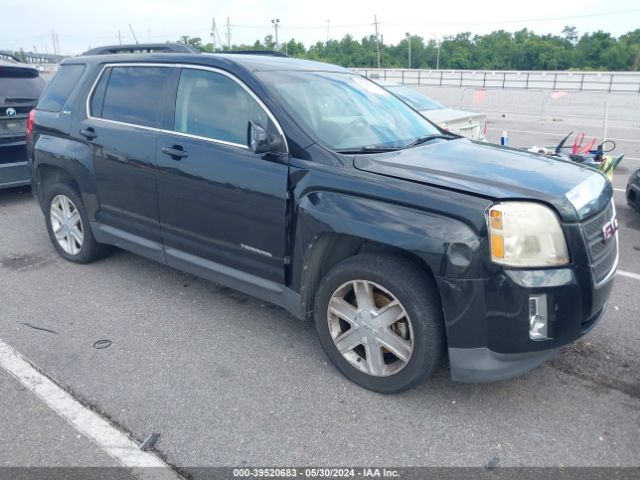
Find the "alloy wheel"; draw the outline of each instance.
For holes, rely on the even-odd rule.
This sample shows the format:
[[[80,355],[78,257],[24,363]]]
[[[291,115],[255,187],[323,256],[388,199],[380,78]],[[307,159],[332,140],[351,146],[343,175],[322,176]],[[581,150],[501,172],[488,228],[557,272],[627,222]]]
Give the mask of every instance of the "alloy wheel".
[[[365,280],[353,280],[338,287],[330,298],[327,317],[330,334],[337,349],[350,364],[362,372],[378,377],[384,377],[396,374],[406,366],[412,356],[414,345],[414,337],[411,321],[405,309],[398,299],[386,289],[376,283]]]
[[[58,244],[64,252],[70,255],[78,255],[82,248],[84,239],[84,234],[82,220],[79,211],[73,202],[66,195],[58,195],[51,201],[50,212],[51,228]]]

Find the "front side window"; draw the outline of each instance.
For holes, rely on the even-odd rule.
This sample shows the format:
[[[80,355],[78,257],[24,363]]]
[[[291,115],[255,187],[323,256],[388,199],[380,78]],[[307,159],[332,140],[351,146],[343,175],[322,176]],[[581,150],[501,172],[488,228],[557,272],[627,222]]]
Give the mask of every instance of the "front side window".
[[[143,126],[156,127],[161,127],[161,100],[163,96],[165,82],[172,69],[161,67],[139,67],[112,67],[104,95],[101,118]]]
[[[280,98],[292,114],[296,116],[309,132],[330,148],[340,151],[369,147],[403,148],[419,138],[440,133],[437,128],[391,93],[372,82],[356,74],[329,72],[270,71],[257,74],[275,96]]]
[[[258,123],[265,128],[269,127],[269,119],[265,112],[249,93],[242,88],[238,83],[224,75],[211,71],[191,69],[182,69],[178,89],[176,102],[174,126],[175,131],[245,146],[247,142],[247,127],[250,120]]]

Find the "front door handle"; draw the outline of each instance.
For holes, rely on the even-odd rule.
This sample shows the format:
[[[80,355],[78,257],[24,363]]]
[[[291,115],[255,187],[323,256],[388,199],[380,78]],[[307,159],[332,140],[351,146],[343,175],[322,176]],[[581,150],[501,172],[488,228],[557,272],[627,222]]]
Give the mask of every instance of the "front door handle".
[[[97,134],[92,127],[89,127],[85,129],[81,129],[79,133],[83,136],[89,140],[94,140],[97,136]]]
[[[178,161],[188,156],[188,152],[184,151],[183,147],[179,145],[174,145],[170,147],[165,146],[161,147],[161,151],[165,154],[170,156],[174,160]]]

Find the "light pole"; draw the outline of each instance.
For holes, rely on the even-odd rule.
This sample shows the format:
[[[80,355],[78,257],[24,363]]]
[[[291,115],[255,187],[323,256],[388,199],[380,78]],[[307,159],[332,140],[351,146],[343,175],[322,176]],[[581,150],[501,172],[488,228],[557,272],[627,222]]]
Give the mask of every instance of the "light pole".
[[[405,35],[407,39],[408,45],[408,68],[411,69],[411,36],[409,32],[408,31]]]
[[[272,19],[271,22],[273,24],[275,31],[275,46],[274,50],[277,50],[278,48],[278,31],[280,19]]]
[[[430,35],[431,40],[429,45],[431,46],[434,44],[431,42],[434,42],[437,50],[436,65],[436,69],[439,70],[440,54],[441,43],[442,43],[440,38],[432,34],[433,35]]]

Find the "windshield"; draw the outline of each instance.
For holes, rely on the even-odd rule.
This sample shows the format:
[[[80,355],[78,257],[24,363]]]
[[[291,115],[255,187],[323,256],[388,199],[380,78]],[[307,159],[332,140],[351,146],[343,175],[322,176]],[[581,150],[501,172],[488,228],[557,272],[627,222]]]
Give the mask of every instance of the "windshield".
[[[386,86],[387,89],[407,103],[416,110],[433,110],[446,108],[445,106],[410,88],[403,86]]]
[[[418,138],[439,133],[438,129],[397,98],[376,84],[356,74],[328,72],[298,72],[285,71],[260,73],[261,80],[288,106],[290,110],[319,141],[334,150],[357,150],[366,147],[382,147],[403,148]]]

